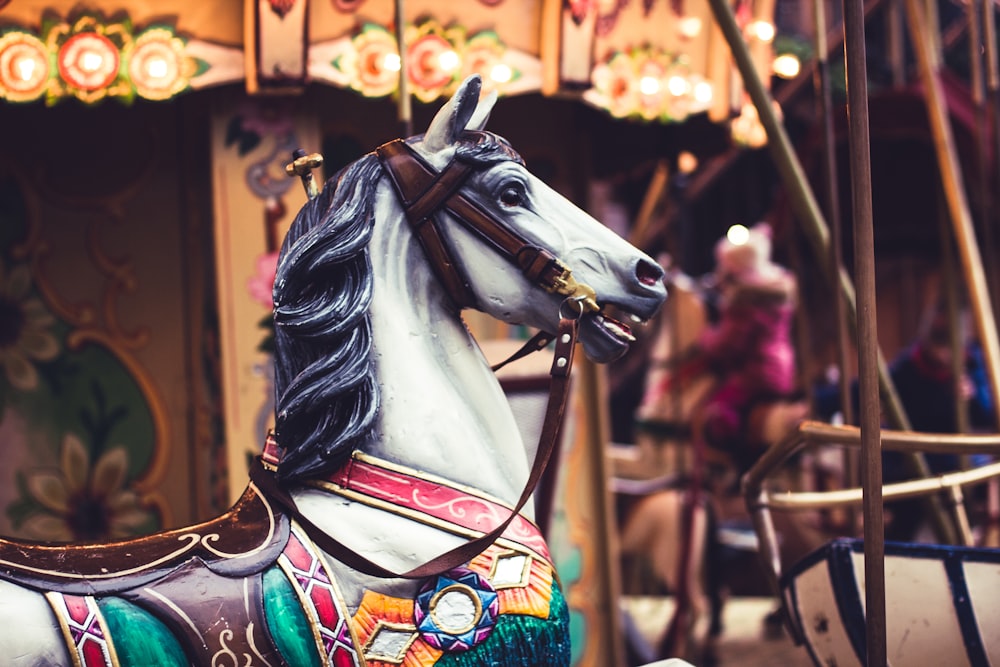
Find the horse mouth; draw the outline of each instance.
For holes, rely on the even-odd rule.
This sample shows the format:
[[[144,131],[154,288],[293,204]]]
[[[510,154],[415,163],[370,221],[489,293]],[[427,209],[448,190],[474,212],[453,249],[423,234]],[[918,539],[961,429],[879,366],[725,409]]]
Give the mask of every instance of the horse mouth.
[[[595,322],[613,337],[630,344],[636,341],[635,337],[630,326],[621,320],[617,319],[607,312],[606,308],[594,315]],[[630,319],[636,323],[643,323],[646,321],[633,314],[623,314],[615,308],[615,314],[621,317]]]
[[[600,311],[584,317],[581,333],[581,341],[589,357],[600,364],[616,360],[625,354],[637,339],[632,328],[646,323],[646,318],[609,303],[603,304]]]

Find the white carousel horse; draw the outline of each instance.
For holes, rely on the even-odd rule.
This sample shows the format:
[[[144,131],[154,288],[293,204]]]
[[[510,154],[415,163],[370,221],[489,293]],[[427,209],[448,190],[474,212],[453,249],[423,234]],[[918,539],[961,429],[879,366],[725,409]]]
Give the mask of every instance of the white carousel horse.
[[[472,306],[504,321],[567,333],[558,339],[554,375],[567,371],[576,330],[585,353],[603,363],[623,355],[632,338],[626,326],[601,313],[610,304],[641,319],[652,318],[666,296],[657,264],[532,176],[505,140],[482,130],[495,97],[479,102],[480,78],[471,76],[436,116],[425,135],[385,145],[341,171],[301,210],[284,243],[275,285],[277,425],[242,500],[214,521],[127,542],[104,545],[33,545],[0,540],[0,654],[5,665],[337,665],[564,665],[569,663],[568,614],[543,540],[524,505],[537,470],[532,443],[523,443],[503,392],[458,313]]]

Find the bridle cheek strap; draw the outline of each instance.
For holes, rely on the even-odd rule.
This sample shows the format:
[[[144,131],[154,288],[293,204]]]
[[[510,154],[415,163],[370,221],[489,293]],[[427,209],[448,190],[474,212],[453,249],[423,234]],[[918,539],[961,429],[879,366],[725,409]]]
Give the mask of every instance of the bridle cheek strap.
[[[571,282],[570,272],[557,258],[544,249],[531,244],[458,191],[476,167],[461,160],[454,160],[438,173],[400,138],[382,145],[375,150],[404,208],[407,219],[425,252],[437,276],[458,307],[476,307],[476,301],[468,280],[441,232],[435,214],[444,208],[467,228],[489,243],[500,254],[519,267],[527,279],[549,291],[570,295],[566,286]]]

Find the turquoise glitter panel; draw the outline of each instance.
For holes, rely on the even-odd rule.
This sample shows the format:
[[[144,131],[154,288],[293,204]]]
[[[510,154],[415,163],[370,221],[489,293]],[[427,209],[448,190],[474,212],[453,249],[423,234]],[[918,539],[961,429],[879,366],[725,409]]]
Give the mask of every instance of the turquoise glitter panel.
[[[119,598],[109,597],[96,600],[105,619],[109,633],[112,638],[118,658],[120,667],[146,667],[153,664],[159,667],[187,667],[190,663],[181,646],[165,625],[148,612],[133,604]]]
[[[265,571],[263,578],[264,588],[264,607],[267,626],[276,646],[287,664],[297,667],[322,667],[314,639],[313,630],[294,589],[282,570],[276,565]]]

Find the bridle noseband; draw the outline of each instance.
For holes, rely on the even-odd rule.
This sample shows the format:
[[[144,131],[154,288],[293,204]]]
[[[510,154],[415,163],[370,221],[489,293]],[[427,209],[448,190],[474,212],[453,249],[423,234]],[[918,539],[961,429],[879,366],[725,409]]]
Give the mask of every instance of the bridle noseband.
[[[441,232],[437,212],[445,210],[519,268],[528,280],[549,292],[563,295],[574,302],[582,313],[600,311],[595,292],[590,286],[576,281],[568,267],[548,251],[531,243],[460,192],[461,186],[479,166],[460,158],[454,159],[439,173],[402,139],[396,139],[377,148],[376,152],[397,193],[409,223],[425,252],[435,273],[459,308],[476,306],[476,299],[460,263]]]

